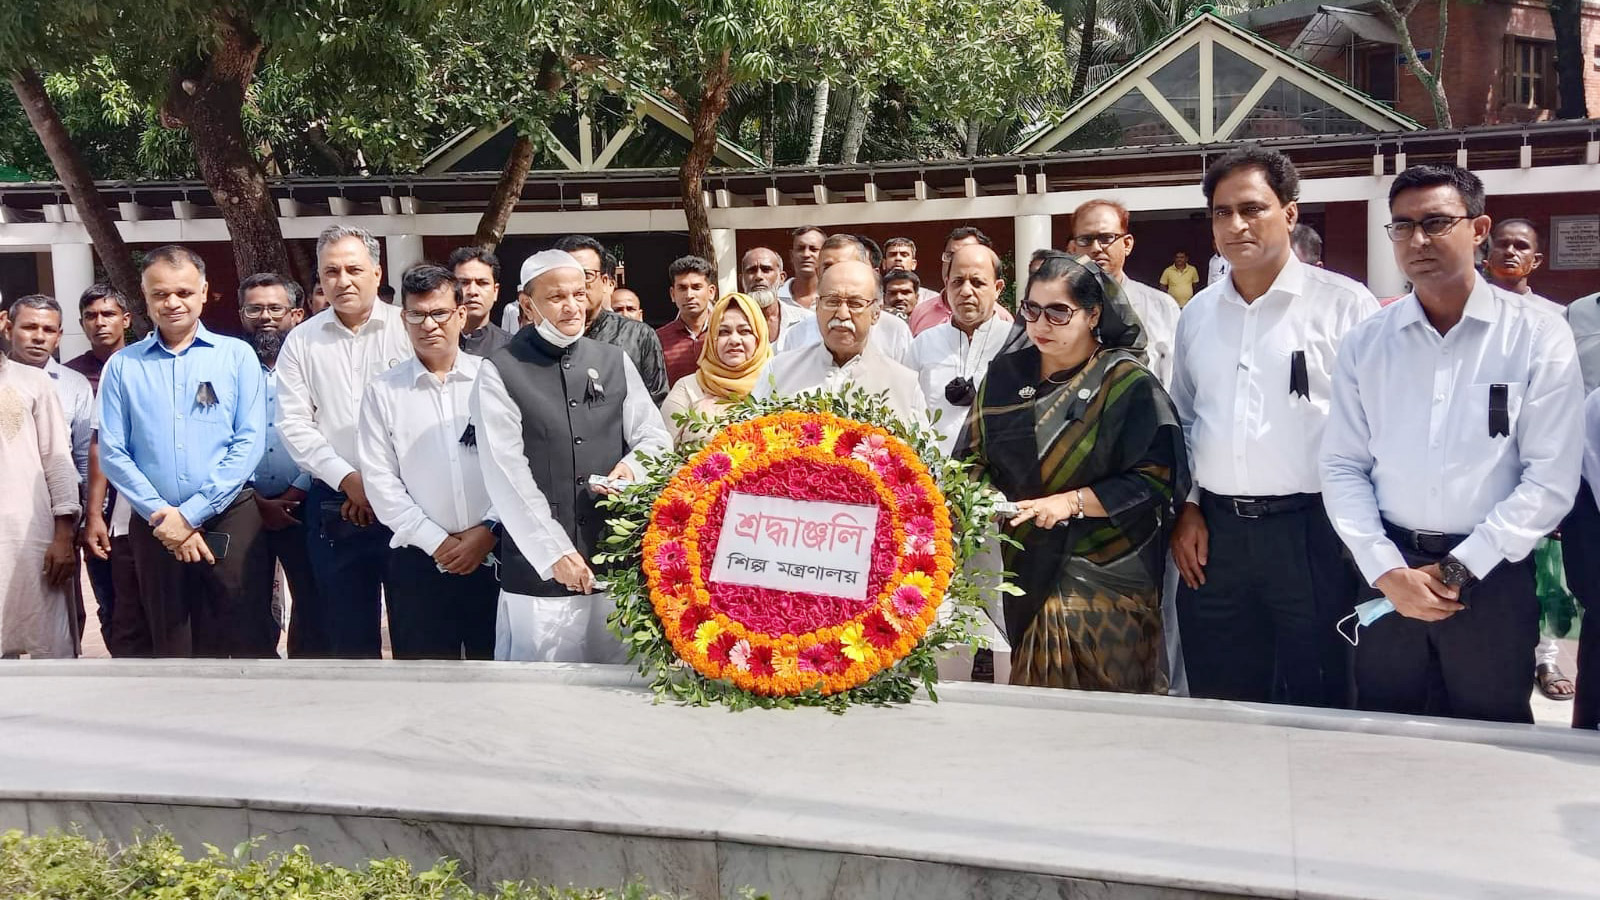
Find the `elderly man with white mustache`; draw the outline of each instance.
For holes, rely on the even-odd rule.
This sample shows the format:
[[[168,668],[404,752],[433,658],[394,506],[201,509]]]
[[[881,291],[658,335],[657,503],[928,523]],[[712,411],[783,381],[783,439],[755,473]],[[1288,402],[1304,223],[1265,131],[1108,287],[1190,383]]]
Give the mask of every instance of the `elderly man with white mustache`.
[[[606,518],[589,483],[596,474],[611,480],[633,480],[643,472],[640,457],[666,452],[672,444],[639,371],[620,347],[584,337],[587,306],[585,270],[572,253],[548,249],[529,258],[521,268],[519,301],[529,325],[481,364],[471,400],[471,425],[461,441],[478,445],[484,482],[504,529],[500,565],[501,590],[496,625],[495,660],[620,663],[625,656],[621,643],[605,629],[613,604],[597,583],[590,561],[597,548]]]
[[[814,391],[841,393],[857,387],[878,395],[907,427],[918,428],[928,425],[928,409],[915,372],[886,355],[869,337],[881,314],[878,274],[868,263],[852,260],[832,264],[823,274],[814,308],[822,342],[778,354],[757,379],[753,397],[791,396]]]

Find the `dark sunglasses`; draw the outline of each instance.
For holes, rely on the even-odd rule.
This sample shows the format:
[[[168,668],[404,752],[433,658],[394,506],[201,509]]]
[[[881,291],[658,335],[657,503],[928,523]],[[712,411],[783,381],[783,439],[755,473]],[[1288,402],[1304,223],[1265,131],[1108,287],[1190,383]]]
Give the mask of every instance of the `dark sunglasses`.
[[[1051,325],[1064,326],[1070,323],[1078,308],[1059,305],[1054,305],[1046,307],[1031,301],[1023,301],[1020,305],[1019,310],[1024,320],[1028,322],[1036,322],[1043,316]]]

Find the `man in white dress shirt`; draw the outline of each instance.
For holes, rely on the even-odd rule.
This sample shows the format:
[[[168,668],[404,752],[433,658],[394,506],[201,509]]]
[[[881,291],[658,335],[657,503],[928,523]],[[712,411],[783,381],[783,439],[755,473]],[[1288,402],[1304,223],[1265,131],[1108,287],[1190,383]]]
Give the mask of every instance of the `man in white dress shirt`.
[[[896,362],[905,363],[909,357],[912,332],[906,322],[895,316],[879,316],[872,330],[880,352]],[[848,260],[854,260],[870,265],[869,251],[854,235],[836,234],[826,238],[816,262],[818,271],[824,274],[833,266]],[[815,346],[822,343],[821,316],[810,316],[784,331],[773,349],[778,353]]]
[[[1341,352],[1334,383],[1333,408],[1320,458],[1325,500],[1335,525],[1368,582],[1391,603],[1397,615],[1382,615],[1361,631],[1354,659],[1358,706],[1367,710],[1532,723],[1528,661],[1538,640],[1539,608],[1531,550],[1567,514],[1577,491],[1582,453],[1582,387],[1571,333],[1560,317],[1526,298],[1491,286],[1474,269],[1475,250],[1490,234],[1482,182],[1464,169],[1445,165],[1412,167],[1395,178],[1388,195],[1396,260],[1415,290],[1351,332]]]
[[[401,314],[416,355],[374,379],[364,393],[358,437],[361,469],[375,514],[392,532],[387,599],[390,641],[396,659],[493,659],[498,582],[488,558],[496,545],[495,522],[482,475],[475,429],[469,416],[470,396],[482,359],[458,346],[467,321],[462,288],[448,269],[422,263],[404,273],[400,294]]]
[[[1147,366],[1165,387],[1171,384],[1173,348],[1180,308],[1170,294],[1126,277],[1124,266],[1134,246],[1134,237],[1129,228],[1129,213],[1121,204],[1108,199],[1093,199],[1079,206],[1072,217],[1072,252],[1088,255],[1118,282],[1142,324],[1146,343]]]
[[[1596,500],[1596,486],[1600,486],[1600,389],[1587,394],[1584,419],[1585,441],[1580,488],[1573,509],[1562,525],[1563,556],[1569,585],[1585,609],[1578,642],[1576,686],[1572,722],[1573,728],[1600,729],[1600,504]]]
[[[840,393],[859,388],[870,394],[879,394],[893,413],[909,428],[927,427],[928,409],[915,372],[886,355],[872,339],[878,323],[891,318],[881,315],[878,274],[866,260],[850,259],[825,268],[816,306],[816,321],[822,336],[821,342],[774,356],[758,377],[752,393],[755,397],[790,396],[813,391]]]
[[[381,592],[387,571],[391,533],[375,517],[358,464],[357,433],[361,397],[372,379],[413,355],[398,308],[377,300],[382,275],[377,240],[363,229],[332,225],[319,236],[317,250],[319,280],[331,305],[288,333],[278,359],[278,431],[296,464],[314,478],[301,509],[307,528],[308,549],[323,605],[321,611],[296,607],[295,615],[321,615],[327,647],[304,646],[305,655],[379,658]]]
[[[952,301],[952,321],[930,327],[912,341],[909,366],[918,373],[919,383],[931,411],[939,415],[933,426],[938,435],[940,447],[945,454],[951,453],[991,362],[1006,343],[1011,325],[996,314],[998,296],[1006,284],[1000,277],[1000,259],[992,249],[978,243],[960,248],[952,260],[946,294]]]
[[[549,250],[534,255],[523,267],[525,316],[535,323],[519,333],[510,345],[483,361],[472,398],[472,418],[477,427],[483,476],[503,528],[495,659],[566,662],[623,662],[623,646],[607,629],[605,619],[614,608],[591,568],[606,518],[588,481],[595,475],[626,482],[642,474],[642,458],[667,451],[672,442],[635,366],[619,347],[583,337],[586,304],[583,266],[565,251]]]
[[[1170,391],[1186,433],[1196,485],[1180,513],[1172,539],[1174,560],[1183,582],[1176,596],[1185,667],[1192,696],[1337,707],[1348,703],[1348,650],[1333,626],[1353,606],[1356,581],[1323,509],[1317,455],[1326,420],[1334,361],[1344,334],[1379,308],[1370,291],[1346,277],[1301,263],[1290,250],[1290,232],[1298,217],[1298,176],[1283,154],[1252,146],[1228,153],[1211,166],[1203,181],[1215,242],[1229,262],[1229,276],[1196,294],[1179,319]]]

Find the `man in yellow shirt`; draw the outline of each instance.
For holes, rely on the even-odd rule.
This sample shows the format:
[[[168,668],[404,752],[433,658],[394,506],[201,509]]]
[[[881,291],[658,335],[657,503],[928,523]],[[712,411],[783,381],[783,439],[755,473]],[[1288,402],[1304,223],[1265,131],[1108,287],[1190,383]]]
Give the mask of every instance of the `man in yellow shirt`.
[[[1189,265],[1187,253],[1179,250],[1175,255],[1173,264],[1165,269],[1160,278],[1160,285],[1166,289],[1180,307],[1184,306],[1193,295],[1199,275],[1196,268]]]

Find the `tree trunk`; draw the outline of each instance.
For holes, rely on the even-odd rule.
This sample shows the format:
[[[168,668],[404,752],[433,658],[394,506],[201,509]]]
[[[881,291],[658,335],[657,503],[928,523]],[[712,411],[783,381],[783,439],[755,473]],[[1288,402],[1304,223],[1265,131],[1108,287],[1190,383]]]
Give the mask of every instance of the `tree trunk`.
[[[1389,0],[1378,0],[1378,5],[1394,27],[1400,40],[1400,47],[1408,67],[1429,94],[1436,118],[1436,127],[1443,129],[1453,128],[1448,102],[1443,83],[1440,65],[1443,59],[1443,41],[1447,34],[1448,18],[1448,0],[1436,0],[1439,5],[1439,36],[1434,53],[1436,72],[1430,72],[1419,57],[1409,32],[1407,18],[1417,7],[1420,0],[1411,0],[1402,8],[1398,8]]]
[[[535,147],[532,138],[525,134],[519,134],[481,217],[474,236],[474,243],[493,250],[502,240],[509,221],[509,217],[519,199],[533,160]]]
[[[857,162],[861,145],[863,144],[870,111],[871,93],[858,87],[853,93],[843,139],[841,162],[850,166]]]
[[[977,157],[979,148],[982,128],[978,118],[973,117],[966,120],[965,149],[965,157],[972,158]]]
[[[185,126],[194,147],[201,174],[226,223],[239,277],[262,272],[290,273],[289,261],[276,206],[262,169],[245,134],[242,115],[247,90],[264,45],[248,24],[224,12],[216,15],[217,44],[201,58],[198,72],[175,70],[163,113]]]
[[[1093,53],[1093,42],[1097,12],[1097,0],[1084,0],[1083,22],[1080,34],[1078,55],[1068,99],[1069,104],[1079,99],[1087,88]]]
[[[805,162],[806,165],[814,166],[819,164],[826,124],[831,86],[825,77],[817,84],[813,99],[813,106],[809,145]]]
[[[724,50],[705,76],[700,97],[692,119],[693,139],[689,150],[680,168],[679,178],[682,202],[687,220],[690,253],[715,263],[717,258],[712,243],[708,212],[704,202],[703,184],[704,176],[713,158],[718,138],[717,124],[727,105],[730,88],[730,51]]]
[[[765,106],[760,123],[760,136],[761,154],[764,164],[768,167],[774,166],[776,147],[776,128],[773,119],[776,114],[776,86],[769,81],[765,86]]]
[[[1557,79],[1558,100],[1555,117],[1565,119],[1580,119],[1588,116],[1584,86],[1585,68],[1584,45],[1582,30],[1582,0],[1550,0],[1549,8],[1555,39],[1555,67]]]
[[[474,237],[474,244],[493,249],[502,241],[511,215],[518,201],[532,164],[536,148],[532,137],[525,133],[519,133],[477,227]],[[547,50],[542,54],[537,83],[541,90],[553,97],[563,89],[565,81],[558,65],[559,59],[552,51]]]
[[[28,68],[11,75],[11,84],[47,154],[113,285],[126,297],[139,321],[147,321],[139,274],[107,206],[102,202],[86,160],[73,142],[47,93],[41,78],[35,70]],[[75,308],[76,298],[58,298],[66,308]]]

